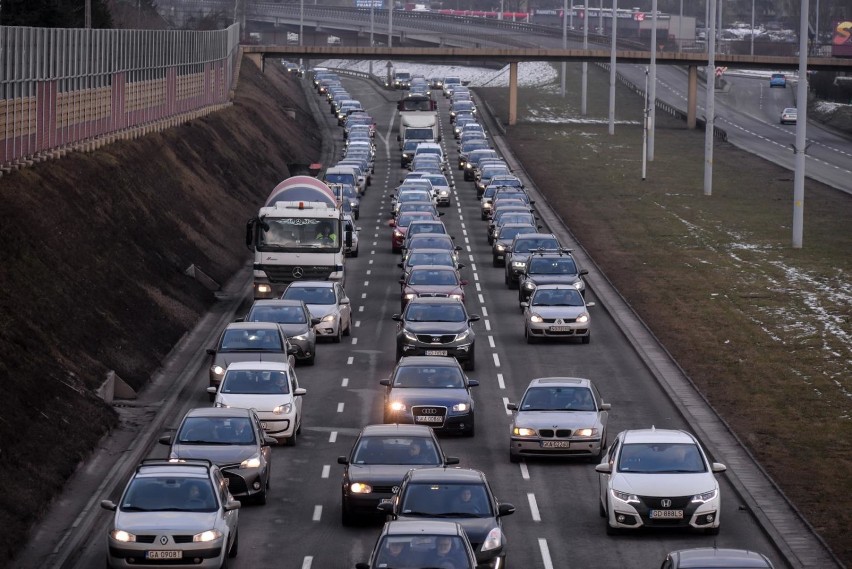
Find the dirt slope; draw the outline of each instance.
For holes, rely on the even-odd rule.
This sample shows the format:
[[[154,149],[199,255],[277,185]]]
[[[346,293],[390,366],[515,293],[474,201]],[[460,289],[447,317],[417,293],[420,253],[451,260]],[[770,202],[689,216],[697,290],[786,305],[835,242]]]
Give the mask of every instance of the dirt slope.
[[[142,386],[174,344],[215,301],[214,294],[183,274],[192,263],[221,283],[248,260],[249,251],[243,246],[244,224],[275,184],[289,175],[289,164],[310,164],[320,156],[321,140],[299,86],[276,66],[268,65],[265,75],[245,59],[234,106],[209,117],[133,141],[117,143],[91,154],[77,154],[0,177],[0,381],[3,391],[0,419],[0,487],[7,489],[0,497],[0,567],[5,566],[29,527],[81,461],[116,420],[111,409],[91,394],[111,369],[136,388]]]

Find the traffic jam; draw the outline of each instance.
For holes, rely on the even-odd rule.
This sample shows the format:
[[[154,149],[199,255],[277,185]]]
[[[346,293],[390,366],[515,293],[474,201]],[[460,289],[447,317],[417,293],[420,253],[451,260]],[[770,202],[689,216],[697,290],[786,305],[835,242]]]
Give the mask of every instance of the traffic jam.
[[[305,75],[319,108],[331,114],[341,158],[316,176],[293,176],[282,181],[246,226],[246,244],[254,256],[251,306],[225,327],[210,349],[203,405],[188,410],[171,431],[158,439],[165,457],[145,459],[135,469],[118,499],[100,502],[111,517],[106,542],[107,567],[160,566],[225,567],[251,540],[249,530],[240,531],[240,517],[269,506],[277,492],[295,493],[274,483],[273,468],[295,468],[289,458],[308,439],[312,449],[324,441],[312,429],[312,408],[326,402],[310,397],[331,364],[352,368],[341,387],[360,381],[362,408],[350,412],[353,403],[337,403],[337,416],[365,418],[356,428],[321,431],[328,443],[346,442],[333,466],[323,465],[322,478],[341,477],[332,512],[314,506],[312,520],[358,530],[360,556],[352,563],[357,569],[555,567],[551,555],[562,543],[552,538],[521,546],[512,529],[528,524],[519,514],[540,523],[543,506],[530,491],[514,504],[497,498],[510,491],[493,470],[512,467],[526,481],[535,465],[577,468],[591,482],[585,493],[599,516],[582,522],[602,534],[651,536],[679,530],[689,536],[686,546],[655,555],[655,567],[693,567],[715,547],[721,524],[724,464],[714,462],[695,435],[684,429],[618,422],[619,407],[604,396],[608,386],[569,363],[602,340],[591,341],[598,308],[584,278],[589,272],[544,221],[523,180],[494,144],[475,95],[458,76],[426,77],[400,71],[380,94],[385,107],[352,96],[353,79],[326,68],[312,68]],[[495,348],[497,320],[517,322],[511,332],[520,344],[536,344],[567,373],[533,377],[506,377],[506,358],[534,352]],[[774,567],[765,555],[740,549],[718,549],[714,556],[732,564],[711,567]],[[497,448],[484,469],[470,468],[469,451]],[[370,296],[383,287],[399,292],[366,309]],[[318,554],[287,566],[330,567]],[[360,357],[384,371],[376,378],[358,367]],[[369,335],[384,338],[377,350],[366,350]],[[492,421],[508,425],[495,431]],[[506,395],[509,381],[516,397]]]

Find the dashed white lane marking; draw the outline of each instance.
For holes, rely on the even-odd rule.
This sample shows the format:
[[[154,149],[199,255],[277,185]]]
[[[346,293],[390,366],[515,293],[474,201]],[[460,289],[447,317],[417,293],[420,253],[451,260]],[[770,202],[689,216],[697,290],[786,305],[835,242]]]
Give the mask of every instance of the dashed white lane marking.
[[[484,322],[486,330],[487,331],[491,331],[490,319],[485,319]]]
[[[313,557],[311,556],[306,556],[303,561],[301,568],[302,569],[311,569],[312,565]]]
[[[488,316],[488,312],[486,307],[483,306],[482,309],[482,315],[483,317],[487,317]],[[481,299],[481,294],[480,297]]]
[[[550,555],[547,540],[543,538],[539,538],[538,541],[543,563],[545,569],[553,569],[553,564]]]
[[[330,434],[329,439],[329,443],[335,443],[337,438],[337,431],[332,431]]]
[[[471,266],[471,270],[474,272],[476,272],[476,267],[475,263],[472,263]]]
[[[353,337],[352,340],[352,345],[356,345],[358,340],[356,337]]]
[[[369,281],[367,280],[368,281],[364,281],[364,286],[366,289],[369,285]]]
[[[356,320],[355,323],[355,328],[360,327],[361,322],[360,320]]]
[[[478,282],[476,282],[475,285],[478,292],[481,292],[481,284]]]
[[[509,402],[509,401],[508,397],[504,397],[502,398],[503,404],[503,408],[507,415],[511,415],[512,413],[511,411],[506,408],[506,406]]]
[[[490,347],[493,348],[495,348],[496,347],[493,336],[489,335],[488,338]]]
[[[494,362],[495,367],[500,367],[500,362],[499,357],[497,353],[493,353],[495,354],[492,354]]]
[[[478,299],[481,304],[483,304],[485,303],[484,298],[482,294],[478,294]]]
[[[354,363],[354,358],[353,356],[349,356],[347,360],[347,365],[352,365],[353,361]]]
[[[366,293],[362,293],[361,298],[364,299],[367,297],[367,293],[365,292]]]
[[[520,466],[521,475],[524,480],[529,480],[530,476],[527,464],[525,462],[521,462],[519,466]]]
[[[363,312],[365,307],[363,306],[359,306],[358,312]]]
[[[341,387],[347,387],[349,383],[349,378],[344,377],[343,379],[342,377]]]
[[[373,264],[373,260],[371,258],[368,263],[369,264]]]
[[[312,521],[319,521],[321,520],[322,510],[322,505],[315,505],[313,514],[312,519]]]
[[[475,273],[473,274],[474,278],[475,281],[479,281],[479,278],[478,273]]]
[[[471,253],[472,251],[470,245],[467,245],[466,248],[468,253]]]
[[[376,232],[374,235],[374,238],[378,238],[379,236],[378,232],[377,234]]]
[[[367,276],[371,275],[371,271],[369,268],[366,272],[366,275],[369,275]]]
[[[504,379],[503,374],[497,374],[497,379],[499,388],[501,389],[505,389],[505,383]]]
[[[330,465],[324,465],[322,469],[321,478],[325,479],[329,477],[330,471]]]
[[[532,517],[533,521],[538,522],[542,521],[540,515],[535,496],[533,493],[528,493],[527,495]]]
[[[377,241],[375,241],[371,244],[374,246],[377,246]]]
[[[339,402],[337,405],[337,411],[338,413],[342,413],[345,405],[344,402]]]

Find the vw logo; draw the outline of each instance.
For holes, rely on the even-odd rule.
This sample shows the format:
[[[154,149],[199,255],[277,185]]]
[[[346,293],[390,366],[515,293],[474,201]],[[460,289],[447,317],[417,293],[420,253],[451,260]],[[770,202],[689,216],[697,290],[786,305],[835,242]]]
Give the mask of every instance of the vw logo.
[[[304,275],[304,271],[302,267],[295,267],[292,272],[292,276],[297,279],[301,279]]]
[[[672,504],[672,500],[670,499],[662,499],[661,502],[661,506],[664,508],[670,508]]]
[[[423,408],[425,409],[421,409],[421,414],[426,415],[434,415],[438,413],[438,410],[434,408]]]
[[[166,536],[161,536],[160,540],[159,540],[162,545],[167,545],[168,541],[168,537]]]
[[[393,494],[397,494],[399,491],[399,486],[393,486],[391,490]]]

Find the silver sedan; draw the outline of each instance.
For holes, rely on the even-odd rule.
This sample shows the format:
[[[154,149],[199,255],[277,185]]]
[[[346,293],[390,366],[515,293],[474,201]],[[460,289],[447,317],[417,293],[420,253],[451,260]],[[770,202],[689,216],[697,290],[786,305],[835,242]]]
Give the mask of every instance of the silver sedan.
[[[585,344],[590,343],[590,319],[588,308],[594,306],[594,302],[586,303],[581,293],[573,285],[554,284],[538,286],[533,293],[528,302],[519,303],[524,311],[525,327],[524,334],[528,343],[533,343],[541,339],[552,338],[568,338],[577,337]]]

